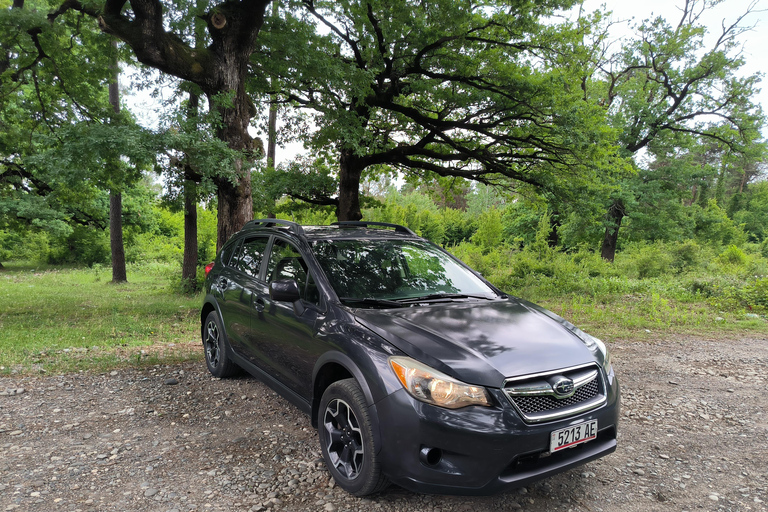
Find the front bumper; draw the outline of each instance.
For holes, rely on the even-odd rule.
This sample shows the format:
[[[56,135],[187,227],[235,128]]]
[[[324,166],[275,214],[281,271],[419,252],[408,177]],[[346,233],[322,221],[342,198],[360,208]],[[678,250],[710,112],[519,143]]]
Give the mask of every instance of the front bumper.
[[[607,402],[597,409],[566,419],[533,425],[524,423],[500,390],[490,390],[498,406],[492,407],[468,407],[456,410],[443,409],[415,400],[402,388],[375,404],[380,424],[381,446],[380,457],[385,474],[396,484],[416,492],[440,494],[485,495],[525,485],[609,454],[615,451],[620,403],[619,382],[614,378],[608,389]],[[548,455],[550,432],[593,419],[598,420],[598,435],[596,439],[552,455]]]

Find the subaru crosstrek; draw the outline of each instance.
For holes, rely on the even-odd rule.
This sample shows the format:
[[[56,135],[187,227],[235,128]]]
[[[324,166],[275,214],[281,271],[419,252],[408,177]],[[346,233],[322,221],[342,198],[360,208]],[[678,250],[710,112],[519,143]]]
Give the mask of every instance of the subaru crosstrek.
[[[355,496],[379,492],[390,482],[418,492],[450,494],[488,494],[539,480],[615,451],[619,411],[619,388],[605,344],[549,311],[499,290],[444,250],[402,226],[369,222],[341,222],[328,226],[302,226],[284,220],[264,219],[251,221],[225,244],[207,271],[201,330],[207,367],[215,377],[228,377],[243,367],[311,416],[326,465],[338,485]]]

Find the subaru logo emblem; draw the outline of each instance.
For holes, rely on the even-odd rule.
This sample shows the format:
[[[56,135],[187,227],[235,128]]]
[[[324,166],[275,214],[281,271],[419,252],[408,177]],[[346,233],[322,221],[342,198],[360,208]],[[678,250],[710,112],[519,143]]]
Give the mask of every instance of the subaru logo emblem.
[[[574,383],[571,379],[564,377],[560,377],[552,384],[552,388],[557,398],[566,398],[574,394]]]

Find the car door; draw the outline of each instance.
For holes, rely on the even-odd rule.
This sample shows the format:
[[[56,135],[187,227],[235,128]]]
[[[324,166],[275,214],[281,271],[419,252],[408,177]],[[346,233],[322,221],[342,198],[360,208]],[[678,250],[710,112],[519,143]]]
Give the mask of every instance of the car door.
[[[254,301],[254,290],[263,288],[264,284],[259,282],[259,278],[262,261],[269,240],[269,236],[253,236],[244,238],[235,252],[229,265],[220,275],[218,284],[222,294],[220,305],[224,327],[233,350],[243,356],[249,358],[247,341],[251,325],[251,319],[257,306]]]
[[[325,314],[321,304],[321,295],[312,274],[299,250],[292,244],[280,238],[275,238],[266,261],[265,280],[267,287],[272,281],[284,279],[296,279],[302,298],[295,302],[274,301],[269,296],[268,287],[260,298],[264,303],[264,309],[262,313],[253,317],[251,333],[254,342],[259,348],[272,375],[302,397],[309,399],[311,395],[312,372],[316,361],[324,350],[323,344],[317,337],[317,330],[324,319]]]

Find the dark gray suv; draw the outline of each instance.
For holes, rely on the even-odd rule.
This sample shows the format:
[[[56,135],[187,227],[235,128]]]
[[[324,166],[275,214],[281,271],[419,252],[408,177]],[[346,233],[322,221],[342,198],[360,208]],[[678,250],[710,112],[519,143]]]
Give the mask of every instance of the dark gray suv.
[[[488,494],[546,477],[615,451],[619,411],[619,389],[605,344],[549,311],[502,292],[450,254],[402,226],[369,222],[342,222],[327,226],[302,226],[283,220],[263,219],[250,222],[225,244],[213,263],[207,266],[201,331],[207,365],[213,376],[228,377],[243,367],[311,416],[326,464],[338,485],[355,496],[381,491],[390,481],[414,491],[449,494]]]

